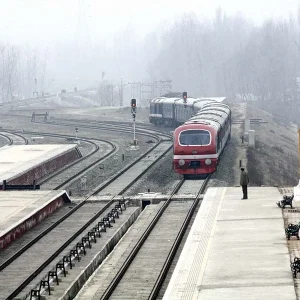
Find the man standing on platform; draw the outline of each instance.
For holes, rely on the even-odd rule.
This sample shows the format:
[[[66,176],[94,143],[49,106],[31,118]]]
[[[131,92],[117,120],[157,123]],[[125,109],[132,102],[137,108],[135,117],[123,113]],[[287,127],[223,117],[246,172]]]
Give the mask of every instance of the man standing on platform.
[[[249,183],[249,179],[248,174],[244,169],[245,168],[241,168],[240,183],[240,184],[242,187],[243,194],[243,198],[241,199],[248,199],[247,188],[247,187]]]

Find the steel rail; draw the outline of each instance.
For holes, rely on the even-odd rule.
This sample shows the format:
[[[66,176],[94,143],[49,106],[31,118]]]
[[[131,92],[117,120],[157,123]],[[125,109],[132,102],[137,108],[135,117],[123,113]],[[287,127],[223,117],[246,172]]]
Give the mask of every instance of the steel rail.
[[[67,126],[65,127],[78,126],[79,128],[92,129],[107,129],[110,131],[125,133],[132,133],[132,129],[131,128],[125,129],[119,126],[116,127],[118,128],[111,128],[111,127],[107,125],[101,126],[93,126],[83,125],[71,124],[61,123],[47,122],[48,125],[59,126]],[[147,133],[145,132],[141,129],[136,129],[136,133],[137,135],[146,136],[150,136],[157,139],[158,138],[156,134],[155,136],[155,133]],[[46,124],[43,122],[37,122],[37,121],[34,123],[39,123]]]
[[[13,255],[10,258],[0,265],[0,271],[4,270],[4,269],[18,257],[21,255],[28,249],[44,236],[44,235],[48,233],[58,225],[70,216],[77,210],[86,203],[89,198],[98,193],[114,181],[119,177],[125,172],[142,159],[147,155],[159,145],[159,143],[154,146],[148,151],[137,159],[124,168],[118,173],[114,176],[110,178],[107,182],[88,195],[87,195],[86,199],[77,205],[67,213],[60,219],[54,223],[40,234],[32,240],[26,245]],[[133,184],[135,183],[133,182],[128,188]]]
[[[171,202],[172,198],[177,192],[180,188],[185,180],[186,179],[181,179],[175,187],[172,192],[169,198],[168,199],[159,210],[149,225],[146,230],[136,244],[129,255],[116,275],[109,285],[100,299],[103,300],[108,300],[111,295],[120,281],[130,265],[133,260],[148,237],[159,220],[163,214],[164,212]]]
[[[101,121],[87,120],[69,119],[71,118],[65,119],[63,119],[52,117],[52,119],[60,121],[69,121],[77,123],[82,123],[99,125],[106,126],[116,126],[120,127],[125,126],[131,127],[132,126],[132,122],[128,122],[110,121]],[[156,133],[161,135],[165,135],[167,137],[171,137],[173,136],[169,133],[168,133],[161,131],[156,130],[152,128],[146,128],[148,127],[152,125],[152,124],[139,123],[135,123],[139,125],[137,126],[142,126],[142,128],[140,127],[137,128],[137,130],[146,131],[152,131]]]
[[[85,204],[89,198],[97,193],[103,189],[109,184],[113,182],[114,180],[120,176],[132,166],[138,162],[146,156],[161,143],[161,141],[154,146],[148,151],[122,170],[119,174],[117,174],[113,177],[105,184],[89,195],[88,195],[86,199],[79,204],[66,214],[59,220],[53,224],[37,237],[24,247],[17,253],[0,266],[0,271],[2,270],[12,262],[34,244],[43,236],[48,233],[60,223],[70,216],[71,214]],[[103,208],[79,230],[71,237],[48,259],[34,272],[30,276],[26,278],[23,282],[7,299],[8,300],[12,299],[18,295],[48,264],[55,258],[76,238],[97,218],[111,205],[116,201],[113,199],[107,203],[107,205]],[[164,156],[164,153],[170,150],[172,146],[170,146],[157,160],[146,169],[149,170],[155,162],[157,162],[160,158]],[[117,195],[121,194],[133,184],[134,184],[136,179],[132,182]],[[140,174],[138,178],[142,176],[145,172],[144,170],[143,174]],[[182,182],[178,188],[180,187],[183,181]]]
[[[203,194],[208,183],[210,178],[210,174],[205,180],[202,185],[196,196],[195,200],[188,213],[181,227],[169,253],[167,258],[159,275],[152,290],[148,299],[153,300],[157,299],[157,297],[170,268],[173,261],[175,255],[179,247],[185,233],[194,213],[197,207],[200,200],[200,194]]]
[[[77,140],[83,141],[94,145],[96,149],[91,152],[85,156],[75,161],[59,170],[43,180],[38,182],[38,184],[42,184],[65,171],[67,169],[79,163],[88,158],[99,150],[99,146],[95,143],[91,141],[90,141],[88,137],[85,137],[81,138],[77,138]],[[116,151],[116,147],[117,148],[115,144],[107,140],[92,138],[92,140],[108,143],[114,149],[102,157],[95,161],[90,165],[84,168],[54,188],[54,190],[56,190],[60,188],[66,184],[71,181],[84,172],[89,169],[92,165],[96,164],[105,159]],[[24,133],[29,134],[41,134],[41,135],[54,137],[61,138],[73,138],[73,136],[60,134],[45,133],[33,132],[24,131]],[[5,132],[18,135],[15,132],[6,130]]]
[[[13,141],[10,137],[0,133],[0,137],[1,136],[8,140],[9,144],[7,145],[12,145],[13,143]]]
[[[27,145],[28,143],[28,139],[21,135],[21,134],[10,132],[7,130],[1,130],[1,132],[7,133],[19,137],[24,140],[24,144]],[[11,139],[11,138],[4,135],[1,135],[9,139],[10,143],[8,144],[11,145],[14,143],[13,139]]]

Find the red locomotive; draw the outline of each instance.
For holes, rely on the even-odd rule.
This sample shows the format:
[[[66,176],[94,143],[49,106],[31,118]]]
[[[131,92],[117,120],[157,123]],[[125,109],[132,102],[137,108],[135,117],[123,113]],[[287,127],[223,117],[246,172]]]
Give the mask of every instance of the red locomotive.
[[[213,173],[217,168],[222,152],[231,135],[231,110],[227,105],[217,102],[212,102],[203,106],[201,110],[193,117],[191,118],[182,125],[176,128],[174,132],[174,140],[173,149],[174,153],[173,162],[173,166],[175,171],[181,174],[186,178],[190,175],[200,175]]]

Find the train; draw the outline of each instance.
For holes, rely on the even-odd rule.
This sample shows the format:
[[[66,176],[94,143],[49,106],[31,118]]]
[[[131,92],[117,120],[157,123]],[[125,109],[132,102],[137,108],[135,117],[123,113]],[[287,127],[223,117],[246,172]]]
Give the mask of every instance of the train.
[[[227,98],[225,97],[217,97],[201,98],[187,97],[186,101],[179,95],[176,97],[172,97],[173,94],[171,94],[171,98],[169,95],[155,98],[150,103],[150,110],[149,119],[150,123],[161,126],[178,126],[182,124],[187,120],[193,116],[206,104],[216,102],[224,103]]]
[[[151,123],[158,125],[173,125],[178,126],[173,133],[173,170],[186,178],[198,176],[202,177],[212,173],[217,170],[221,155],[227,143],[231,136],[231,112],[230,108],[226,103],[226,97],[198,98],[187,98],[185,102],[183,98],[175,97],[159,97],[152,100],[150,104],[150,113],[149,118]]]

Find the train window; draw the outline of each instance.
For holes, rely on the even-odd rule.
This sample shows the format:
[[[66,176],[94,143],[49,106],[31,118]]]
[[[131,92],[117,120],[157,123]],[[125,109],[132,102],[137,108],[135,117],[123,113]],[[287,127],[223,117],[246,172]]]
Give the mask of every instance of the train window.
[[[217,152],[219,152],[220,146],[220,142],[219,133],[216,138]]]
[[[179,144],[182,145],[201,145],[199,146],[209,145],[211,141],[211,135],[209,131],[203,130],[187,130],[181,132],[179,138]]]

